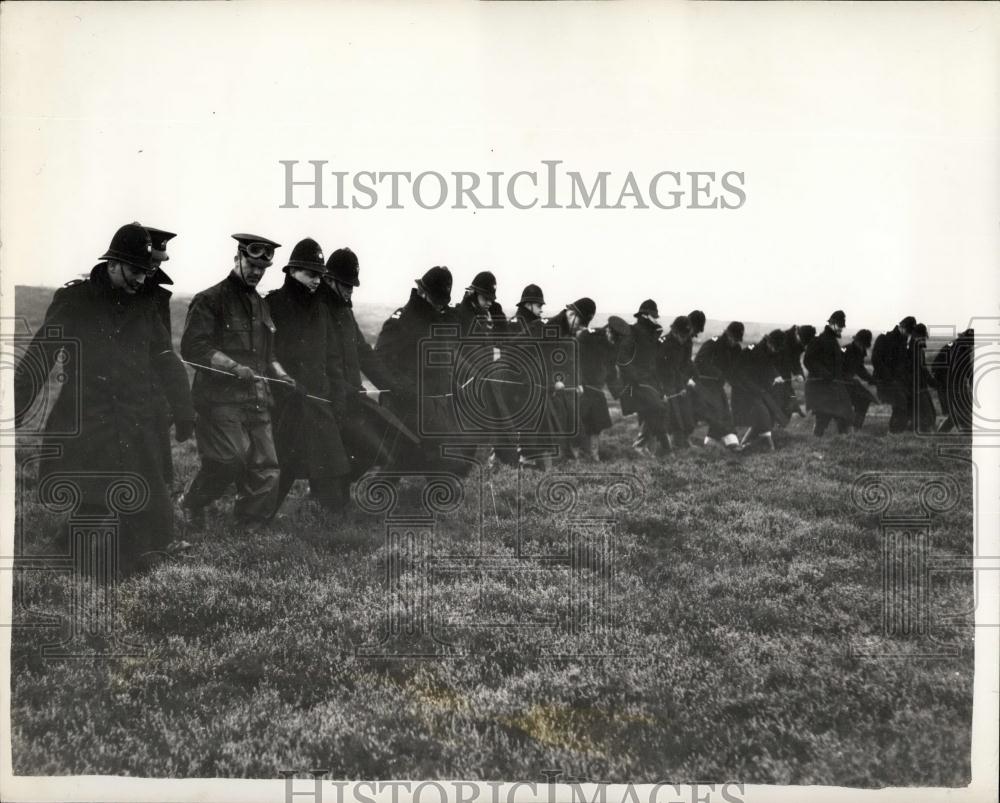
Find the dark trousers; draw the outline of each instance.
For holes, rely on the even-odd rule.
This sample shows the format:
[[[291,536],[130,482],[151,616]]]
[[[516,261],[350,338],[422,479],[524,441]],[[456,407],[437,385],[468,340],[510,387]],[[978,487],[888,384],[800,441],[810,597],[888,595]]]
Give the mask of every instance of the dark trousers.
[[[215,405],[199,411],[196,432],[201,468],[189,487],[185,497],[185,505],[192,509],[199,509],[216,500],[235,483],[237,493],[234,511],[237,521],[248,522],[265,521],[273,515],[277,500],[279,472],[269,411],[238,405]]]
[[[814,434],[821,437],[825,432],[831,420],[836,422],[838,434],[844,434],[848,432],[850,426],[847,420],[839,417],[835,417],[827,413],[815,412],[815,419]]]

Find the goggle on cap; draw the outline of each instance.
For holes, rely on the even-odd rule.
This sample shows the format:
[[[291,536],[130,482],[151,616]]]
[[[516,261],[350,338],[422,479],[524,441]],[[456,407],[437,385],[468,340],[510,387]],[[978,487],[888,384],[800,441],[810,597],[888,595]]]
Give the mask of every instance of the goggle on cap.
[[[239,243],[239,250],[253,260],[267,263],[266,267],[272,265],[275,249],[282,246],[267,238],[256,235],[244,233],[236,233],[231,236]]]

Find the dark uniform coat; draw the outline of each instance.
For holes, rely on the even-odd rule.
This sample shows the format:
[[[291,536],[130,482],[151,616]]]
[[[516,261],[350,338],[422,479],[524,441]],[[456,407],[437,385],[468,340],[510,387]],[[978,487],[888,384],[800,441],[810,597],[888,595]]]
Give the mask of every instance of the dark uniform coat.
[[[41,460],[38,486],[43,503],[59,491],[48,483],[63,477],[77,492],[81,508],[93,515],[115,512],[108,505],[129,495],[111,493],[111,487],[135,474],[148,497],[141,510],[120,514],[121,545],[126,556],[164,547],[173,537],[173,515],[155,423],[160,393],[166,393],[177,420],[194,421],[194,414],[186,372],[171,347],[169,336],[148,294],[129,295],[112,287],[104,262],[94,267],[88,279],[74,282],[56,291],[40,331],[33,339],[15,371],[15,404],[20,415],[26,412],[46,386],[49,371],[59,359],[66,379],[46,421],[43,452],[54,446],[59,453]],[[60,354],[70,357],[62,363]]]
[[[774,427],[787,425],[788,419],[782,408],[783,398],[776,393],[774,381],[780,374],[774,358],[775,354],[763,343],[758,343],[741,350],[732,382],[732,408],[735,424],[749,426],[757,433],[771,431]]]
[[[439,443],[441,438],[459,430],[453,402],[453,359],[421,365],[421,341],[434,335],[434,327],[451,325],[457,335],[457,323],[450,309],[439,310],[423,298],[414,289],[405,305],[397,310],[384,322],[376,343],[375,352],[385,366],[399,377],[399,384],[389,399],[390,408],[421,441],[421,446],[415,448],[401,439],[397,441],[397,451],[393,458],[393,465],[399,469],[417,469],[440,464]],[[457,345],[456,336],[444,336],[441,349],[453,352]]]
[[[875,339],[872,350],[873,376],[877,386],[879,397],[883,403],[896,407],[908,405],[913,389],[913,376],[909,361],[908,336],[897,328],[889,332],[881,334]]]
[[[168,398],[165,393],[159,393],[158,397],[156,425],[164,467],[164,475],[167,482],[171,484],[174,478],[171,441],[170,434],[171,423],[176,416],[170,408]],[[172,323],[170,305],[172,293],[160,284],[150,284],[148,279],[144,290],[150,295],[159,316],[172,340]]]
[[[818,414],[823,414],[850,422],[853,417],[853,411],[844,379],[843,362],[843,354],[836,333],[828,325],[807,347],[804,358],[804,365],[809,374],[806,383],[806,402],[807,408]]]
[[[605,327],[593,331],[583,330],[577,335],[580,365],[580,380],[583,387],[583,393],[579,400],[579,431],[585,435],[595,435],[612,426],[605,390],[606,386],[615,398],[619,398],[623,389],[618,374],[616,363],[617,348],[608,339]]]
[[[282,487],[295,478],[309,478],[314,491],[321,495],[336,485],[338,478],[348,473],[348,458],[341,439],[338,422],[343,420],[346,408],[345,386],[338,352],[335,347],[333,325],[326,305],[302,284],[286,273],[283,287],[268,294],[267,301],[276,329],[275,353],[282,366],[310,395],[330,400],[329,404],[295,394],[278,386],[275,391],[277,402],[275,410],[275,444],[282,475]]]
[[[694,364],[697,375],[694,391],[696,416],[709,424],[708,434],[714,438],[720,438],[733,433],[734,428],[729,402],[725,390],[725,384],[730,383],[735,372],[741,349],[739,344],[729,342],[722,336],[709,339],[700,348],[694,360]]]
[[[926,366],[925,358],[926,342],[919,338],[912,338],[908,348],[907,358],[912,371],[913,383],[913,415],[919,432],[933,432],[935,427],[937,415],[930,390],[935,384],[933,376]]]
[[[864,422],[869,406],[877,400],[873,394],[861,383],[874,384],[874,380],[865,363],[867,350],[855,342],[851,342],[843,350],[843,376],[854,412],[854,427],[860,429]]]
[[[773,358],[779,375],[784,381],[775,386],[775,392],[781,402],[784,415],[789,418],[795,411],[802,413],[792,381],[795,376],[803,378],[802,358],[805,348],[801,340],[797,325],[783,331],[784,337],[784,345],[782,349],[774,354]]]
[[[684,342],[667,333],[661,341],[657,365],[659,382],[666,400],[668,417],[668,431],[678,438],[685,439],[695,429],[696,421],[692,396],[687,383],[695,377],[695,371],[692,356],[693,344],[690,339]]]
[[[483,434],[483,446],[492,445],[508,438],[503,437],[511,434],[513,423],[508,409],[504,383],[495,380],[510,381],[511,374],[503,357],[503,341],[507,331],[507,319],[501,306],[495,301],[485,310],[477,306],[473,293],[467,293],[459,304],[453,308],[452,313],[459,326],[459,334],[462,344],[459,350],[455,372],[457,409],[460,417],[466,412],[478,421]]]
[[[341,438],[350,458],[351,466],[350,478],[355,479],[377,464],[385,464],[393,450],[397,432],[380,413],[377,404],[365,396],[362,374],[380,390],[388,391],[387,396],[397,392],[402,384],[399,378],[385,366],[379,356],[367,342],[355,319],[352,304],[322,282],[317,290],[318,299],[327,307],[333,332],[332,347],[338,361],[346,406],[344,420],[340,430]]]
[[[662,391],[658,374],[658,359],[660,352],[660,341],[661,327],[646,318],[640,317],[630,328],[632,333],[619,344],[617,363],[624,387],[621,397],[622,414],[639,413],[656,432],[662,430],[666,423],[666,410],[662,397]]]

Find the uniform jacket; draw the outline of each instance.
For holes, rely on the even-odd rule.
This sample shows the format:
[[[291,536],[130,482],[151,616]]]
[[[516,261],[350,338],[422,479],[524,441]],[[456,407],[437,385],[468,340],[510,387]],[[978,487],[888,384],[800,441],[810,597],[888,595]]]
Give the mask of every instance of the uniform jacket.
[[[872,360],[874,380],[878,383],[889,383],[900,382],[909,384],[912,373],[910,368],[907,336],[895,327],[892,331],[881,334],[875,339],[872,350]]]
[[[339,359],[341,373],[349,397],[363,388],[362,373],[378,388],[391,390],[399,384],[399,379],[383,365],[382,361],[367,342],[356,321],[351,303],[329,288],[325,284],[321,284],[317,291],[318,298],[327,307],[333,329],[333,347]]]
[[[348,461],[338,428],[346,409],[345,387],[338,353],[334,346],[333,323],[325,303],[290,275],[286,275],[283,287],[268,294],[267,300],[276,329],[275,353],[283,368],[312,395],[331,400],[331,404],[297,396],[289,390],[277,390],[277,425],[274,431],[276,449],[284,471],[299,475],[326,479],[348,473]]]
[[[784,330],[784,347],[782,351],[777,353],[774,358],[778,368],[780,376],[787,381],[791,380],[793,376],[803,377],[802,357],[805,349],[798,335],[797,326]]]
[[[266,376],[275,357],[274,343],[275,327],[266,300],[236,276],[230,274],[219,283],[195,295],[190,303],[181,342],[181,355],[185,360],[211,366],[212,355],[218,350],[238,363],[248,366],[258,375]],[[193,396],[197,406],[220,404],[243,404],[265,409],[272,404],[273,399],[267,383],[260,381],[247,382],[215,372],[197,370],[193,385]]]
[[[276,329],[275,340],[275,356],[290,376],[304,385],[308,393],[331,400],[335,410],[343,410],[346,396],[340,356],[334,345],[334,333],[332,320],[323,301],[287,273],[283,286],[269,293],[266,300]]]
[[[852,380],[857,377],[870,384],[874,381],[872,376],[865,364],[865,359],[867,351],[854,342],[850,342],[843,350],[843,377],[848,380]]]
[[[661,348],[659,339],[662,331],[661,327],[646,318],[639,318],[631,327],[631,335],[622,342],[618,352],[618,365],[624,385],[647,386],[657,392],[661,392],[657,368],[657,361]]]
[[[65,381],[46,421],[47,441],[60,443],[63,455],[45,462],[41,471],[135,472],[162,484],[162,460],[156,443],[154,422],[161,392],[167,395],[177,420],[195,420],[186,371],[172,350],[169,336],[149,295],[129,295],[112,287],[104,263],[95,266],[87,279],[74,282],[56,291],[40,331],[32,340],[15,371],[16,410],[25,412],[47,385],[46,377],[61,353],[69,356],[63,363]]]
[[[681,342],[668,333],[661,341],[657,363],[658,378],[663,392],[668,395],[679,393],[686,385],[688,380],[694,377],[694,366],[691,358],[692,350],[692,341]]]
[[[808,374],[806,385],[806,406],[815,412],[850,420],[853,414],[848,391],[846,386],[843,362],[843,355],[836,333],[827,325],[806,348],[803,362]]]
[[[531,310],[524,306],[518,305],[514,316],[508,323],[508,331],[525,336],[542,337],[542,329],[545,322],[540,316],[534,314]]]
[[[583,330],[578,335],[580,366],[580,382],[586,388],[591,387],[603,392],[605,384],[614,397],[621,394],[622,386],[619,377],[616,362],[617,347],[608,340],[605,327],[595,330]]]
[[[450,310],[440,311],[419,295],[414,288],[406,305],[396,310],[384,323],[377,340],[375,352],[387,368],[399,377],[400,391],[415,400],[420,384],[420,341],[433,335],[433,326],[457,324]],[[423,373],[423,395],[428,396],[440,396],[451,391],[451,372],[438,364],[426,367]],[[446,347],[454,347],[455,338],[445,338]]]
[[[741,347],[736,343],[731,344],[721,336],[708,339],[700,348],[694,360],[694,365],[699,383],[710,384],[720,387],[726,383],[731,382],[737,367],[737,362],[740,357]]]
[[[459,321],[461,337],[476,336],[487,337],[504,333],[507,328],[507,319],[500,304],[494,301],[487,310],[482,310],[475,304],[473,295],[468,294],[453,309],[454,317]]]

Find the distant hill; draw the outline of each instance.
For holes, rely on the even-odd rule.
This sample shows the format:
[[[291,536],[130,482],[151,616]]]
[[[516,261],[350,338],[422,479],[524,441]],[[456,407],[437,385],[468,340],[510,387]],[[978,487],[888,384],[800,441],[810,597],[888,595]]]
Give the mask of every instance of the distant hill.
[[[24,319],[32,332],[36,330],[44,318],[45,311],[51,300],[54,288],[17,285],[15,289],[15,315]],[[359,326],[369,342],[374,342],[383,323],[397,307],[392,305],[356,302],[354,309]],[[177,294],[173,297],[171,303],[172,325],[175,343],[179,343],[179,338],[182,331],[190,296]],[[746,329],[745,343],[755,342],[767,332],[775,328],[786,328],[791,324],[779,324],[744,321]],[[706,332],[702,339],[716,335],[723,331],[728,321],[708,319],[706,326]],[[632,313],[610,312],[596,315],[592,326],[603,326],[611,315],[617,315],[631,323],[634,319]],[[673,316],[664,315],[661,322],[666,328]],[[548,310],[552,315],[559,311],[554,307]],[[514,313],[511,308],[507,314]]]

